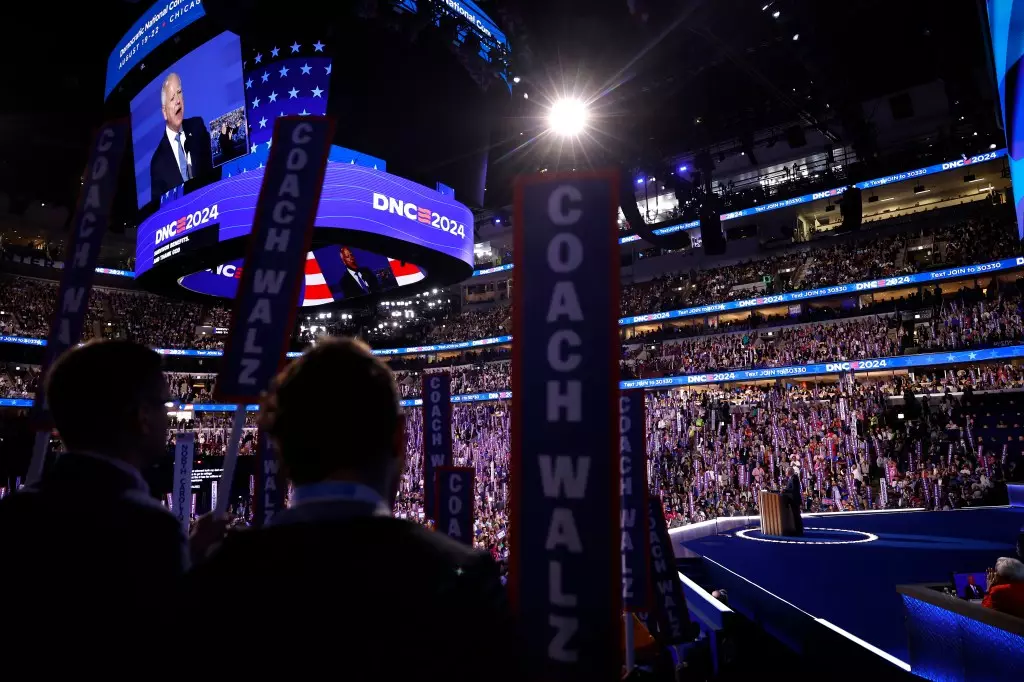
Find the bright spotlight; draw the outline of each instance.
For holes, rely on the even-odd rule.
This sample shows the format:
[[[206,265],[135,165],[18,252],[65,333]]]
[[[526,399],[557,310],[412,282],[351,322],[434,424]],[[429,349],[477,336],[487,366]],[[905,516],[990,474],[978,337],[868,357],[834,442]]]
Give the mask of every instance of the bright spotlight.
[[[683,172],[687,171],[688,166],[684,165],[679,167],[679,172]]]
[[[578,99],[562,99],[553,103],[548,115],[550,129],[557,134],[566,137],[579,135],[586,128],[587,118],[586,104]]]
[[[521,78],[519,76],[515,76],[514,78],[513,76],[513,81],[516,85],[517,84],[521,82]]]

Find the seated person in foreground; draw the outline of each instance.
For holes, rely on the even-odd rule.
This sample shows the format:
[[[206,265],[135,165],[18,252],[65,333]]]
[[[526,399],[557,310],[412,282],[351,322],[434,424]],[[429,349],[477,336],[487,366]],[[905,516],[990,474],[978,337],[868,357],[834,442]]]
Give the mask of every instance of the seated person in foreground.
[[[997,559],[995,569],[989,569],[987,573],[988,593],[982,601],[982,605],[1024,619],[1024,564],[1019,560],[1007,557]]]

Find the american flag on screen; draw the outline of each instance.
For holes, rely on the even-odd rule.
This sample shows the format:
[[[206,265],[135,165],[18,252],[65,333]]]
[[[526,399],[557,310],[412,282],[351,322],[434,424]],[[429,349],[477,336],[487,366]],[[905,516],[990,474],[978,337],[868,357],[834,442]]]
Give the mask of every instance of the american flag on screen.
[[[332,60],[327,51],[327,46],[319,40],[313,43],[296,41],[289,45],[275,43],[271,45],[246,50],[246,57],[243,63],[243,83],[246,102],[249,154],[224,165],[224,177],[264,167],[269,153],[275,118],[285,115],[326,115],[332,66]]]

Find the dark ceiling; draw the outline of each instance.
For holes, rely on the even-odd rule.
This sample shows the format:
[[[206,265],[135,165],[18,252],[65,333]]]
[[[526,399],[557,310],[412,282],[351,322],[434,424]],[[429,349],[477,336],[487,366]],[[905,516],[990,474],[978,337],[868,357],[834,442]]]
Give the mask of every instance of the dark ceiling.
[[[942,78],[949,94],[967,104],[968,114],[985,118],[984,127],[996,125],[978,6],[974,0],[952,0],[942,3],[941,11],[926,11],[920,3],[898,0],[611,0],[602,3],[583,0],[518,0],[510,4],[526,26],[527,54],[518,53],[528,101],[518,92],[492,158],[492,179],[542,167],[583,165],[601,155],[602,146],[615,162],[644,164],[772,126],[799,120],[826,128],[842,140],[842,118],[859,107],[860,102]],[[598,118],[587,150],[543,142],[544,106],[551,96],[569,91],[593,99]],[[522,149],[524,140],[538,139]]]
[[[829,126],[842,110],[864,99],[943,77],[950,89],[992,119],[993,106],[986,77],[984,48],[975,0],[951,0],[932,13],[907,0],[547,0],[480,0],[479,4],[508,27],[518,73],[525,79],[513,93],[507,116],[496,128],[489,183],[504,186],[514,173],[555,163],[558,153],[548,144],[521,145],[541,129],[544,98],[572,90],[594,99],[602,128],[596,149],[561,150],[563,165],[582,165],[608,155],[620,162],[693,150],[730,136],[803,117]],[[12,196],[15,206],[26,198],[67,204],[74,200],[90,130],[100,118],[106,57],[116,41],[149,2],[106,2],[101,12],[94,3],[71,3],[56,11],[40,2],[19,6],[25,15],[2,43],[5,73],[0,92],[0,191]]]

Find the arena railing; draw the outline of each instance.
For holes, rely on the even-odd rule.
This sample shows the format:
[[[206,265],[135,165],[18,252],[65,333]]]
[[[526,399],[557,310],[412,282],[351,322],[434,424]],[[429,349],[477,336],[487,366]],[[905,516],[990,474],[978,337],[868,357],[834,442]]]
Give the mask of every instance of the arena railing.
[[[718,303],[620,318],[619,326],[626,326],[738,310],[752,310],[760,307],[853,293],[862,293],[918,284],[927,284],[960,278],[1006,272],[1024,266],[1024,255],[985,263],[947,268],[939,270],[823,287],[813,289]],[[509,343],[513,340],[509,334],[473,340],[405,347],[374,349],[373,353],[380,356],[398,356],[466,350]],[[180,349],[155,348],[157,352],[169,356],[206,357],[221,357],[222,350]],[[0,343],[46,346],[46,339],[0,334]],[[297,357],[301,352],[289,352],[287,357]]]
[[[619,390],[638,389],[656,390],[691,386],[852,373],[897,371],[906,369],[978,362],[1005,361],[1024,357],[1024,344],[982,349],[932,353],[848,361],[841,361],[756,369],[742,369],[710,373],[680,375],[647,379],[624,380],[619,382]],[[451,395],[451,403],[486,402],[511,399],[512,390],[500,390]],[[233,411],[237,406],[228,404],[175,403],[179,409],[185,411]],[[0,407],[32,407],[33,399],[15,398],[0,398]],[[408,398],[401,401],[403,407],[422,406],[422,398]],[[257,410],[259,405],[251,404],[246,406],[247,411]]]

